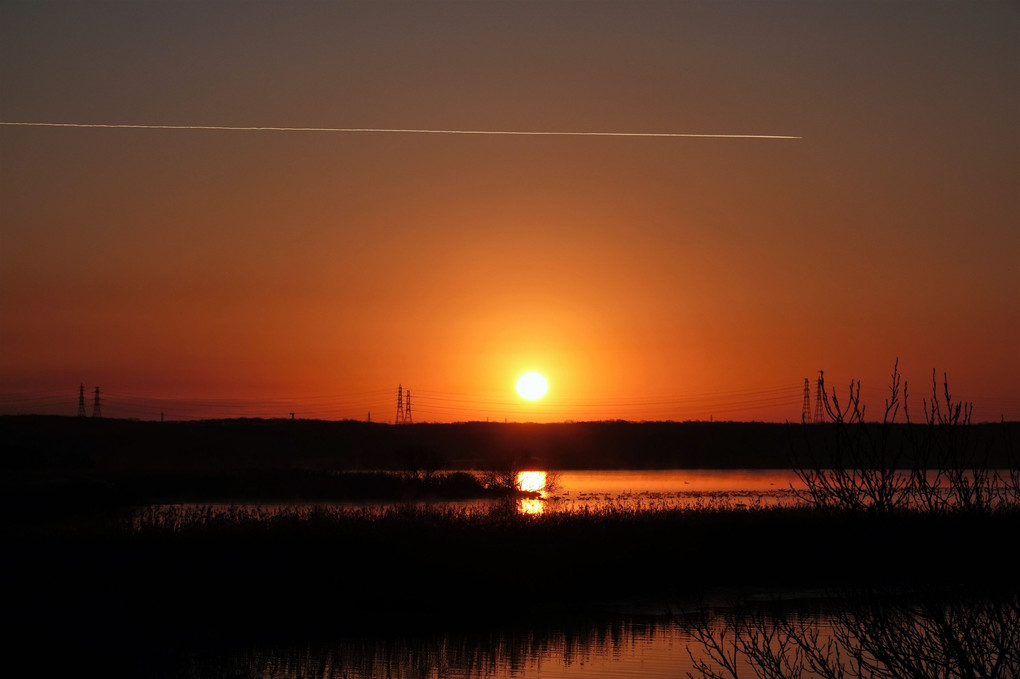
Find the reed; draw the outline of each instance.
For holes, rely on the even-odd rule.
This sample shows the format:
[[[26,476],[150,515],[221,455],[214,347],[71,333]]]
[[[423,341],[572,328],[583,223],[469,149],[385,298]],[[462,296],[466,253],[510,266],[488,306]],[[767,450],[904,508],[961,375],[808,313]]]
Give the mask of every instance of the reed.
[[[299,513],[279,512],[270,507],[222,512],[200,507],[185,521],[152,521],[139,528],[127,521],[91,523],[76,529],[8,532],[2,536],[8,556],[1,565],[5,582],[13,583],[5,601],[6,614],[19,621],[18,633],[90,650],[144,647],[155,639],[164,645],[228,644],[315,634],[376,617],[446,619],[525,616],[633,597],[662,601],[678,600],[709,588],[898,587],[964,581],[1011,583],[1015,577],[1009,536],[1018,534],[1020,513],[968,514],[893,513],[832,515],[809,507],[733,507],[707,499],[700,507],[644,510],[616,506],[534,516],[517,514],[515,501],[494,502],[487,512],[407,503],[380,512],[315,506]]]

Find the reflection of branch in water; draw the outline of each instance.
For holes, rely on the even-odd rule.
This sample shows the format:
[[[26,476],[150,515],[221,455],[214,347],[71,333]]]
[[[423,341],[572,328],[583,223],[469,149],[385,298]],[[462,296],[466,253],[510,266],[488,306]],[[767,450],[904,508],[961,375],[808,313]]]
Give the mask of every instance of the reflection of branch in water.
[[[799,679],[806,676],[805,671],[818,663],[813,662],[816,655],[831,646],[831,638],[822,643],[819,626],[799,617],[795,622],[788,619],[783,609],[731,607],[715,620],[703,607],[694,617],[695,626],[689,630],[691,637],[698,645],[694,650],[689,646],[687,650],[694,672],[687,672],[688,677],[700,676],[706,679],[741,679],[748,670],[761,679]]]
[[[832,633],[818,616],[789,616],[783,611],[740,605],[714,617],[704,609],[688,620],[696,647],[688,650],[695,671],[687,674],[692,679],[737,679],[748,674],[763,679],[796,679],[809,676],[830,679],[899,679],[903,678],[964,679],[1012,679],[1020,676],[1020,597],[1016,593],[984,595],[933,593],[896,594],[874,590],[845,597],[829,619]]]
[[[871,651],[873,660],[864,664],[878,676],[913,676],[978,677],[1020,677],[1020,597],[955,597],[948,602],[943,598],[928,595],[902,602],[886,597],[867,597],[837,618],[838,626],[861,642],[862,647]],[[883,668],[889,668],[885,675],[878,672]]]
[[[708,679],[724,679],[729,676],[736,677],[740,647],[741,632],[743,628],[739,615],[728,613],[723,624],[713,625],[708,612],[705,608],[700,608],[696,615],[694,623],[690,630],[691,637],[700,647],[697,656],[688,645],[687,652],[696,671]]]

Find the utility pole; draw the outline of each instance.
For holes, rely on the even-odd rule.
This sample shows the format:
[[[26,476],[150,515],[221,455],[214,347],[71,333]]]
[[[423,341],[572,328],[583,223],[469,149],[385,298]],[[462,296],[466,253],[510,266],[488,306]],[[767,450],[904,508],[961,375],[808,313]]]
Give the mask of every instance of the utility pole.
[[[823,423],[825,419],[824,405],[823,404],[825,395],[824,384],[823,371],[819,369],[819,375],[817,380],[816,401],[814,411],[814,423]]]

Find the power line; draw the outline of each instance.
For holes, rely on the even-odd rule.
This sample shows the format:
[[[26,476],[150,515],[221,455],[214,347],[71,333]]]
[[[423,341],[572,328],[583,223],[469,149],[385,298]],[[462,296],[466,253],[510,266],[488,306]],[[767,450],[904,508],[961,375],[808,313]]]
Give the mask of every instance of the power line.
[[[504,420],[534,416],[546,420],[627,419],[637,421],[675,421],[726,417],[768,411],[770,419],[776,413],[795,411],[796,406],[803,403],[803,388],[795,384],[730,391],[698,392],[657,392],[628,396],[547,399],[532,405],[496,392],[473,393],[448,390],[415,390],[414,418],[418,421]],[[118,417],[158,421],[162,412],[166,420],[226,419],[242,417],[277,418],[299,410],[306,419],[337,420],[365,420],[367,411],[382,412],[394,407],[394,392],[386,387],[330,394],[319,393],[303,396],[265,398],[157,396],[134,390],[109,389],[101,394],[101,415],[115,411]],[[28,392],[0,393],[0,413],[7,415],[24,414],[69,415],[66,386]],[[1020,420],[1020,401],[1000,393],[972,398],[981,421]],[[811,406],[809,423],[819,416],[825,421],[823,380],[821,394]],[[89,415],[82,383],[78,396],[78,415]],[[408,411],[407,390],[402,388],[401,399],[406,420]],[[870,399],[881,399],[881,390],[876,389]]]
[[[808,378],[804,378],[802,414],[802,422],[807,423],[811,415],[810,404],[810,386]]]
[[[764,134],[682,133],[654,132],[572,131],[478,130],[402,128],[357,128],[257,126],[197,125],[124,124],[114,123],[92,123],[0,121],[0,126],[66,128],[214,131],[299,132],[344,133],[472,135],[507,136],[550,136],[660,138],[746,139],[789,140],[803,139],[799,136]]]

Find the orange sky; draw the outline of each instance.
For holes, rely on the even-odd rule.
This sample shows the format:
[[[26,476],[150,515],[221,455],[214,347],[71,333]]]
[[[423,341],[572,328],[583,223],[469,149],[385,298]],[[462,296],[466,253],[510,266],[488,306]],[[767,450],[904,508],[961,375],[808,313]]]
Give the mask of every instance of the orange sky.
[[[897,356],[919,412],[934,370],[948,371],[954,396],[974,401],[976,419],[1020,418],[1020,127],[1020,11],[1006,3],[815,2],[778,4],[757,2],[25,3],[0,1],[0,121],[31,122],[772,134],[801,136],[799,140],[525,137],[0,127],[0,412],[76,412],[78,384],[102,387],[105,415],[130,417],[287,416],[393,419],[396,385],[410,387],[416,420],[800,419],[803,379],[824,368],[830,388],[858,377],[875,414]],[[540,370],[551,383],[546,399],[526,404],[513,392],[517,375]]]

